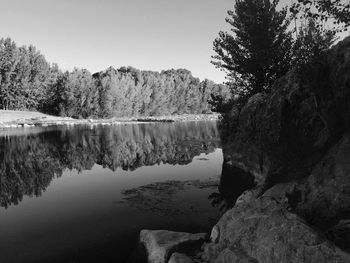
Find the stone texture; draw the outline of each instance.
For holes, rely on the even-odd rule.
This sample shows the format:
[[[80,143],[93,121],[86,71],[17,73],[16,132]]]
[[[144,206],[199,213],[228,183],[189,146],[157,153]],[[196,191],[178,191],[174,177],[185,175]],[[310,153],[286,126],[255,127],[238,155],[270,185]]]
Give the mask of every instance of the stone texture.
[[[148,263],[160,263],[167,262],[173,252],[181,252],[185,250],[191,249],[195,247],[199,247],[204,241],[207,235],[204,233],[193,234],[181,232],[176,232],[164,230],[142,230],[140,233],[140,242],[145,246],[148,256]]]
[[[317,226],[322,229],[327,228],[336,223],[341,219],[350,219],[350,134],[345,134],[341,140],[337,143],[315,167],[310,175],[306,180],[306,182],[300,185],[297,190],[299,192],[301,200],[297,205],[296,209],[299,214],[303,216],[312,224]]]
[[[194,263],[191,258],[190,258],[184,254],[178,253],[176,252],[172,254],[168,262],[169,263]]]
[[[272,186],[274,184],[307,177],[329,148],[333,146],[350,126],[350,88],[350,37],[349,37],[324,54],[317,64],[310,65],[308,71],[303,74],[291,71],[275,83],[270,95],[257,94],[250,98],[241,111],[238,118],[238,125],[226,132],[230,137],[223,140],[223,149],[225,160],[255,176],[258,185]]]
[[[345,249],[350,249],[350,220],[340,220],[338,224],[337,224],[331,228],[326,232],[326,235],[329,239],[334,241],[334,243],[341,247]]]
[[[227,248],[223,250],[215,260],[214,262],[217,263],[226,263],[230,262],[239,263],[258,263],[256,259],[250,257],[241,252],[237,249],[233,249],[233,250]]]
[[[220,235],[220,231],[219,227],[215,225],[212,229],[210,237],[211,242],[216,243],[218,242]]]
[[[311,262],[319,263],[324,262],[350,262],[350,256],[332,244],[305,223],[301,218],[294,214],[289,212],[275,200],[269,197],[262,197],[252,202],[242,203],[237,205],[226,213],[220,220],[217,225],[220,229],[220,236],[218,244],[210,243],[205,245],[202,260],[206,262],[255,262],[264,263],[277,262],[281,263],[286,262],[292,263]]]
[[[261,189],[255,188],[257,189],[252,189],[244,191],[237,199],[236,204],[249,202],[255,200],[261,192]]]

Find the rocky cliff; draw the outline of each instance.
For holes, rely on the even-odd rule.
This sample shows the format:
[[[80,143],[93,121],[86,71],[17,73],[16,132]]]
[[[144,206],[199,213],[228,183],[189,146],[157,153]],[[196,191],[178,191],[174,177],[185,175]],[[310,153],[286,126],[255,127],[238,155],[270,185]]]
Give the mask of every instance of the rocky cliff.
[[[255,188],[246,191],[238,198],[233,208],[227,211],[213,229],[210,241],[202,246],[202,251],[191,257],[192,262],[280,262],[350,262],[350,102],[350,38],[347,38],[328,51],[316,62],[308,66],[302,71],[292,71],[275,83],[272,94],[255,94],[240,111],[233,109],[228,120],[237,124],[230,128],[223,139],[224,165],[225,177],[240,178],[245,174],[253,178],[254,184],[248,183]]]

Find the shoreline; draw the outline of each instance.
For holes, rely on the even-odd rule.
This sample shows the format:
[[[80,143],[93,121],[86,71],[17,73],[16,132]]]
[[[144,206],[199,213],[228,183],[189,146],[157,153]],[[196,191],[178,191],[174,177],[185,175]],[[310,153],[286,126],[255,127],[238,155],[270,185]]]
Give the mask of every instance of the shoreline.
[[[131,124],[158,123],[156,122],[176,122],[199,121],[217,121],[221,115],[216,113],[208,114],[185,114],[181,115],[159,116],[131,117],[116,117],[108,119],[76,119],[69,117],[61,117],[43,114],[39,112],[21,111],[10,111],[0,110],[0,129],[19,128],[37,127],[60,126],[91,125],[89,126],[98,125],[108,125]]]

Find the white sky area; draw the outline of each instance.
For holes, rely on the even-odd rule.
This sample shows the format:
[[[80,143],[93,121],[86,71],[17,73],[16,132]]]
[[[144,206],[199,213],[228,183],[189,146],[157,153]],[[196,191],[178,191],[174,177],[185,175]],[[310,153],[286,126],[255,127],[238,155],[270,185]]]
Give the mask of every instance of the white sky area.
[[[191,71],[194,76],[202,79],[207,78],[219,83],[223,82],[225,74],[211,64],[213,41],[221,30],[228,31],[228,26],[225,21],[227,10],[233,9],[234,0],[85,0],[0,0],[0,37],[10,37],[19,45],[28,45],[32,44],[44,54],[48,61],[57,63],[64,70],[71,70],[75,67],[86,68],[92,73],[103,70],[110,66],[118,68],[122,66],[132,66],[139,69],[159,71],[174,68],[185,68]],[[291,0],[282,0],[289,3]]]

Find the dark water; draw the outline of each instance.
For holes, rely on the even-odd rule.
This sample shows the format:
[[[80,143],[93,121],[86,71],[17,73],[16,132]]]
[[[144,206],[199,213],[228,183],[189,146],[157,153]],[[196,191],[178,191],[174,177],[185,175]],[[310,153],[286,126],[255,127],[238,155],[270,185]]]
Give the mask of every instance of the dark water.
[[[208,231],[217,220],[221,213],[219,206],[213,206],[214,201],[210,196],[217,192],[223,161],[219,135],[215,122],[191,122],[187,123],[167,123],[89,127],[85,126],[66,128],[34,128],[0,131],[0,262],[127,262],[130,255],[137,242],[140,229],[164,229],[193,232]]]

